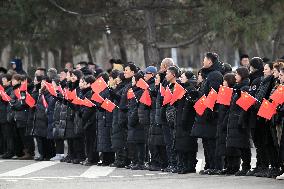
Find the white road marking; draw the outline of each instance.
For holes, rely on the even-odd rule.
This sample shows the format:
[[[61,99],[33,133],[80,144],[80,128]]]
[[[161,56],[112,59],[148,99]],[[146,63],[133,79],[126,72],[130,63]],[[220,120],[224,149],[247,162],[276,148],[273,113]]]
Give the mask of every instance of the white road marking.
[[[144,174],[147,176],[154,176],[156,174]]]
[[[108,167],[96,166],[92,166],[82,174],[81,173],[80,177],[91,178],[95,178],[109,175],[109,174],[115,170],[115,167]]]
[[[169,173],[157,173],[160,175],[167,175]]]
[[[60,163],[58,162],[42,161],[43,162],[34,163],[30,165],[13,170],[9,171],[5,173],[0,174],[0,177],[17,176],[23,176],[40,170],[54,165]]]
[[[142,177],[144,175],[133,175],[133,177]]]
[[[125,176],[108,176],[111,178],[123,178]]]

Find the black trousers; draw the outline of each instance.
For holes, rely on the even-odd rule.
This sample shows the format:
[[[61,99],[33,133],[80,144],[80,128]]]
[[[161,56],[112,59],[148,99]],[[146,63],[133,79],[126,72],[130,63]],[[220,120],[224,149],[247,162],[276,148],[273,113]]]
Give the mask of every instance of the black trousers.
[[[168,162],[168,166],[176,166],[177,164],[177,156],[174,143],[174,129],[173,129],[169,126],[166,124],[164,124],[162,128],[163,128],[163,134],[165,142],[166,149]]]
[[[18,127],[18,125],[24,124],[20,122],[16,122],[17,126],[17,130],[20,141],[19,141],[23,146],[25,151],[31,155],[34,156],[35,146],[34,141],[32,136],[26,136],[26,127]]]
[[[178,158],[177,166],[179,169],[183,169],[192,171],[195,170],[196,165],[198,161],[197,162],[196,155],[197,157],[197,152],[191,151],[185,152],[181,151],[177,151],[177,160]]]
[[[102,152],[101,155],[101,159],[103,163],[108,165],[114,162],[115,158],[115,153],[113,152]]]
[[[203,148],[204,148],[205,164],[205,169],[204,167],[205,171],[207,169],[214,169],[216,168],[215,163],[216,159],[215,155],[216,143],[216,139],[214,139],[202,138]]]
[[[64,140],[62,139],[57,139],[53,142],[55,142],[55,148],[56,154],[64,154]]]
[[[38,151],[41,156],[46,159],[49,159],[55,156],[55,146],[54,141],[43,137],[36,137],[36,139],[38,146]]]
[[[251,149],[249,148],[228,148],[229,153],[227,157],[226,156],[227,162],[227,168],[231,170],[237,171],[240,169],[241,159],[242,161],[242,170],[250,170],[251,166],[250,164],[251,162]]]
[[[14,145],[15,145],[14,140],[14,129],[15,125],[7,123],[3,123],[2,125],[1,123],[1,128],[3,139],[3,143],[5,147],[5,153],[12,154],[16,153],[15,152]]]
[[[163,168],[167,167],[168,163],[166,148],[164,145],[150,145],[151,156],[151,160],[150,164],[154,166],[161,167],[159,168]]]
[[[99,154],[96,150],[96,132],[94,128],[88,128],[84,131],[85,143],[85,149],[86,157],[87,157],[89,162],[95,163],[99,161]]]
[[[273,126],[266,125],[266,127],[267,133],[266,131],[267,141],[265,147],[266,153],[269,160],[269,164],[274,168],[280,168],[281,163],[279,155],[279,150],[280,150],[277,139],[276,128]],[[276,137],[274,138],[273,139],[273,134]]]

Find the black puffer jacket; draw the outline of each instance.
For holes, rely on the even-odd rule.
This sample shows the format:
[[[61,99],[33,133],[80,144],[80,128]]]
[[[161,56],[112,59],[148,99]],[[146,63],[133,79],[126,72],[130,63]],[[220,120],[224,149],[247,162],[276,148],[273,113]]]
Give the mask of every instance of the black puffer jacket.
[[[0,96],[0,124],[3,124],[8,122],[8,118],[7,120],[8,117],[7,117],[10,111],[10,107],[8,102],[4,101]],[[12,92],[12,87],[10,86],[6,87],[5,86],[5,91],[8,96],[10,96]]]
[[[112,140],[112,149],[120,149],[125,147],[126,146],[127,138],[127,109],[128,111],[127,103],[128,105],[127,97],[127,93],[131,86],[131,79],[132,78],[124,80],[122,83],[118,84],[122,87],[114,93],[113,91],[111,96],[115,99],[115,103],[116,101],[119,108],[118,110],[116,107],[117,111],[117,113],[115,109],[115,116],[117,116],[114,121],[118,120],[117,121],[117,124],[113,124],[112,131],[111,142]]]
[[[66,123],[66,108],[64,113],[64,108],[62,111],[62,108],[66,107],[63,103],[63,96],[58,96],[56,99],[53,115],[52,130],[52,137],[55,139],[62,139],[64,138]]]
[[[247,112],[246,112],[240,107],[236,104],[236,102],[239,98],[241,94],[241,91],[244,91],[248,92],[249,90],[249,79],[245,79],[242,83],[234,85],[234,92],[231,103],[229,111],[229,115],[227,127],[227,136],[226,147],[228,148],[232,147],[237,148],[250,148],[250,128],[248,124],[248,119]]]
[[[148,106],[144,104],[140,103],[139,103],[138,107],[138,111],[139,123],[144,129],[145,141],[148,145],[149,141],[149,132],[151,122],[151,118],[150,116],[152,109],[153,100],[152,96],[155,96],[155,80],[156,79],[152,78],[151,79],[147,81],[147,83],[149,86],[149,91],[151,98],[151,102],[152,102],[151,106]],[[136,99],[139,100],[140,98]],[[153,116],[152,119],[153,121]]]
[[[250,73],[249,77],[250,81],[250,88],[251,86],[250,93],[251,95],[255,96],[256,91],[257,93],[257,89],[258,89],[262,79],[263,75],[263,71],[258,70],[254,71],[256,72]]]
[[[36,106],[35,106],[31,108],[29,108],[28,123],[26,133],[28,135],[33,135],[33,131],[35,118]],[[39,91],[41,87],[41,83],[40,83],[36,85],[35,85],[33,90],[31,94],[32,98],[37,102],[39,97]]]
[[[143,92],[143,90],[135,86],[132,87],[132,88],[135,95],[135,98],[130,99],[128,102],[128,123],[127,128],[128,126],[127,141],[129,143],[145,143],[145,131],[143,126],[139,120],[139,111],[138,111],[140,103],[139,100]]]
[[[216,136],[216,132],[218,116],[218,105],[215,105],[214,110],[215,111],[211,111],[208,107],[202,116],[196,115],[194,126],[193,126],[191,135],[200,138],[215,138]],[[211,89],[212,88],[216,91],[218,92],[218,90],[223,81],[223,77],[221,73],[222,69],[222,65],[219,63],[215,63],[209,68],[203,68],[203,73],[205,77],[205,78],[202,85],[200,89],[200,97],[204,95],[206,95],[207,96]]]
[[[76,137],[83,137],[83,127],[82,118],[82,114],[81,110],[82,106],[78,105],[76,105],[72,103],[71,109],[72,108],[74,112],[74,133]],[[77,97],[81,99],[83,98],[85,91],[79,88],[76,88]]]
[[[42,137],[46,138],[47,136],[48,123],[47,110],[43,103],[43,96],[47,103],[47,104],[51,104],[49,103],[52,97],[51,96],[47,91],[43,91],[41,95],[40,93],[38,100],[37,101],[34,120],[33,135],[34,136],[38,137]]]
[[[160,86],[156,86],[156,92],[157,90],[156,98],[154,97],[151,99],[153,100],[151,113],[151,121],[150,132],[150,137],[149,141],[150,145],[165,145],[163,133],[162,127],[161,114],[161,110],[163,97],[161,95],[159,87]],[[153,119],[152,117],[154,116],[154,120],[152,120]],[[155,110],[154,108],[155,106]]]
[[[181,151],[186,152],[191,151],[196,152],[197,150],[197,140],[196,138],[191,136],[191,132],[195,119],[195,111],[193,107],[195,102],[198,97],[198,93],[195,88],[195,83],[196,82],[192,81],[181,85],[185,88],[187,92],[186,93],[182,99],[177,101],[176,103],[177,111],[176,120],[175,131],[175,146],[177,151]]]
[[[11,94],[11,99],[10,103],[12,112],[13,110],[12,117],[14,114],[14,120],[20,124],[17,124],[17,127],[20,128],[26,127],[27,125],[28,118],[29,108],[25,101],[25,92],[21,92],[22,99],[18,99],[15,94],[15,90],[16,90],[21,86],[19,85],[15,85],[17,86],[13,86],[13,91]]]
[[[112,152],[112,150],[111,145],[112,147],[111,141],[112,123],[112,119],[113,113],[106,110],[98,106],[98,109],[96,114],[97,118],[97,151],[100,152]],[[107,98],[108,100],[110,97],[110,93],[108,88],[106,89],[100,93],[100,96],[105,99]]]

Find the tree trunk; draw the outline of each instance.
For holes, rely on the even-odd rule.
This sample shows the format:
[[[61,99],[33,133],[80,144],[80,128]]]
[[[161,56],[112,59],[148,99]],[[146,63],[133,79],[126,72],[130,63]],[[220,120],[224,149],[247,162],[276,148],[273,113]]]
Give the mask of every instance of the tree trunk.
[[[145,62],[146,66],[151,65],[158,66],[160,60],[159,55],[158,49],[156,46],[157,38],[156,34],[155,21],[155,10],[149,9],[144,11],[145,20],[146,32],[146,42],[144,45],[144,54]]]
[[[60,62],[60,54],[58,50],[56,49],[49,49],[53,55],[54,59],[54,64],[56,69],[58,70],[62,70],[62,68]]]
[[[66,40],[62,45],[61,48],[61,66],[59,67],[64,68],[64,65],[68,62],[74,63],[73,62],[73,51],[72,44],[71,42]]]
[[[127,58],[127,54],[125,45],[124,40],[123,33],[120,31],[118,31],[118,35],[117,42],[119,47],[120,55],[122,62],[126,62],[125,63],[128,61]]]

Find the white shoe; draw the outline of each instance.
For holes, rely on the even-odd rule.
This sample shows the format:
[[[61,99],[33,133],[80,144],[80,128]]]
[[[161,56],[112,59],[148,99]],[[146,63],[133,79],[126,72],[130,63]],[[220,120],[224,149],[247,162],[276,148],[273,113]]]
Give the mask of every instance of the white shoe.
[[[277,180],[284,180],[284,173],[281,175],[276,177]]]
[[[62,158],[63,160],[63,158],[62,154],[55,154],[57,155],[49,160],[52,161],[60,161]]]

